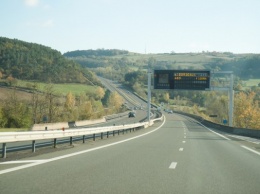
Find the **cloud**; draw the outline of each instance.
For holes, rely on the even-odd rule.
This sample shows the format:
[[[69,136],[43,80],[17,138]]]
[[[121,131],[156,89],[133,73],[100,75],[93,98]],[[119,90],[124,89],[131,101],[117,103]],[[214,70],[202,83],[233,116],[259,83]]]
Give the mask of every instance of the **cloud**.
[[[34,7],[38,5],[39,4],[39,0],[24,0],[25,4],[26,5],[30,7]]]

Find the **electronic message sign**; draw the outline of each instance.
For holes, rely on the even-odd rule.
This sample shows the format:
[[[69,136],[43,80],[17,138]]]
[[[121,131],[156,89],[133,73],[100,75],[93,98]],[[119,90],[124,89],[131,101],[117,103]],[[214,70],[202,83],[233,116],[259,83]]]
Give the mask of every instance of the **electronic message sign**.
[[[209,90],[210,88],[210,71],[202,70],[203,71],[197,70],[154,70],[154,89],[167,89],[188,90]]]

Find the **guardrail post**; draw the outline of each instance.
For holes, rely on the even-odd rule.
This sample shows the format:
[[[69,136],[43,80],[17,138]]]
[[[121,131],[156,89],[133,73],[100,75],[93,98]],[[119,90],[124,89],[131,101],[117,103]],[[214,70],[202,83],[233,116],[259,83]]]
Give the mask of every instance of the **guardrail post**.
[[[74,138],[70,137],[70,145],[74,144],[73,143],[73,139]]]
[[[103,139],[103,132],[101,132],[101,139]]]
[[[56,148],[57,142],[57,138],[54,138],[54,148]]]
[[[6,158],[6,148],[7,150],[6,146],[7,147],[5,142],[4,144],[3,142],[2,147],[2,158]]]
[[[120,130],[118,130],[118,135],[120,135]]]
[[[113,136],[115,136],[115,131],[113,131]]]
[[[32,151],[34,154],[36,146],[36,141],[34,139],[32,142]]]
[[[107,132],[107,138],[109,138],[109,132]]]
[[[95,141],[95,132],[93,135],[93,141]]]
[[[83,135],[83,143],[85,143],[85,135]]]

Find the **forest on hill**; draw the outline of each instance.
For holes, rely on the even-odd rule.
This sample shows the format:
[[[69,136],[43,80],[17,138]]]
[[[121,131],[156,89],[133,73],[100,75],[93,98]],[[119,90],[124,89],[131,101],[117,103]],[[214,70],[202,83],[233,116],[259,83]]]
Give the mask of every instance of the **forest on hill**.
[[[217,71],[233,71],[235,76],[242,80],[253,79],[260,79],[260,54],[235,54],[228,52],[213,52],[191,53],[175,53],[153,54],[143,54],[133,53],[126,51],[97,49],[99,50],[83,50],[73,51],[63,54],[68,58],[95,72],[99,75],[112,79],[123,80],[125,73],[127,73],[135,71],[146,70],[148,65],[150,65],[152,69],[205,69]]]
[[[93,73],[86,69],[87,68],[82,68],[79,64],[73,61],[66,58],[58,51],[42,45],[31,43],[26,42],[15,39],[11,39],[0,37],[0,79],[4,79],[13,80],[13,79],[30,80],[45,82],[60,83],[83,83],[90,84],[90,82],[100,85],[100,82],[96,78]]]

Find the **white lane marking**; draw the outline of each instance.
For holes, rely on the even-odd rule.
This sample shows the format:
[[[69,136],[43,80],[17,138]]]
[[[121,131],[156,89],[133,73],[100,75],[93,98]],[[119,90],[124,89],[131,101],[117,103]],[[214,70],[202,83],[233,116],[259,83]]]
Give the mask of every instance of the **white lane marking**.
[[[67,158],[78,155],[86,153],[108,147],[119,144],[129,141],[145,136],[158,130],[165,124],[166,120],[165,116],[164,118],[164,121],[160,126],[153,130],[144,134],[130,138],[120,141],[106,145],[90,149],[82,151],[76,152],[74,153],[61,156],[52,158],[50,159],[46,159],[46,160],[41,162],[37,162],[20,166],[8,169],[7,169],[0,171],[0,175],[3,174],[19,170],[35,166],[50,162],[58,160]]]
[[[248,146],[240,146],[243,148],[256,154],[260,156],[260,153],[252,149],[247,147]]]
[[[182,143],[186,143],[186,141],[182,141]]]
[[[0,163],[0,165],[3,164],[12,164],[27,163],[41,163],[47,161],[45,160],[23,160],[19,161],[9,161]]]
[[[184,149],[185,148],[180,148],[179,151],[183,151]]]
[[[227,140],[232,140],[230,139],[225,136],[210,129],[199,122],[198,121],[199,124],[213,133],[214,133],[219,136]]]
[[[177,165],[177,162],[172,162],[169,167],[171,169],[175,169]]]
[[[228,136],[239,139],[249,142],[256,144],[260,144],[259,140],[257,139],[252,138],[248,137],[244,137],[236,135],[229,135],[228,133]]]
[[[213,133],[214,133],[219,136],[227,140],[232,140],[228,138],[223,135],[216,132],[203,125],[203,124],[198,121],[194,120],[199,124]],[[187,120],[193,121],[194,119],[189,118],[188,120],[188,118],[184,116]],[[183,115],[182,114],[182,116],[183,116]]]

